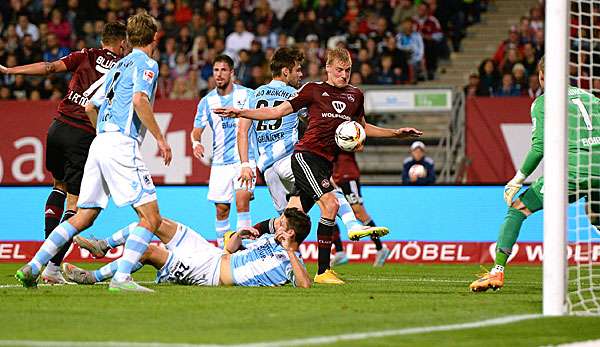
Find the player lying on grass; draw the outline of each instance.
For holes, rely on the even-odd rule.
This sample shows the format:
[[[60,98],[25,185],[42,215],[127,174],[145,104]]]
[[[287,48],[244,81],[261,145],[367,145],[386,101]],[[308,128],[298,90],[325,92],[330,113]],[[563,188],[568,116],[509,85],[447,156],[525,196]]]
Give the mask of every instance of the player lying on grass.
[[[256,286],[280,286],[291,282],[294,286],[307,288],[312,285],[297,248],[310,232],[310,220],[306,214],[294,208],[287,208],[282,216],[276,219],[271,227],[273,234],[249,227],[242,228],[228,239],[225,249],[229,254],[210,243],[192,229],[184,225],[164,218],[155,235],[166,245],[166,249],[151,244],[132,271],[136,271],[145,264],[151,265],[158,269],[156,283],[172,283],[188,285],[216,286],[221,285]],[[68,280],[81,284],[91,284],[103,281],[112,277],[116,271],[118,259],[95,271],[84,270],[66,262],[62,267],[63,273]],[[90,251],[97,258],[103,257],[109,249],[124,244],[131,229],[135,227],[135,222],[104,240],[91,240],[78,236],[73,239],[79,246]],[[247,247],[241,247],[242,239],[257,239]]]
[[[600,100],[590,93],[575,87],[569,87],[568,94],[568,125],[569,129],[568,148],[568,196],[571,203],[585,197],[588,203],[588,214],[593,225],[598,225],[598,215],[600,208],[600,151],[595,140],[600,138]],[[504,270],[513,247],[516,242],[523,222],[527,217],[543,208],[543,176],[538,179],[513,202],[513,199],[527,177],[537,168],[543,157],[544,111],[544,94],[534,100],[531,110],[533,128],[532,141],[532,146],[521,168],[510,182],[504,188],[504,198],[509,208],[504,222],[501,226],[496,246],[495,265],[491,271],[482,275],[479,279],[471,283],[470,290],[476,292],[502,288],[504,284]],[[538,65],[540,84],[544,88],[544,57]]]

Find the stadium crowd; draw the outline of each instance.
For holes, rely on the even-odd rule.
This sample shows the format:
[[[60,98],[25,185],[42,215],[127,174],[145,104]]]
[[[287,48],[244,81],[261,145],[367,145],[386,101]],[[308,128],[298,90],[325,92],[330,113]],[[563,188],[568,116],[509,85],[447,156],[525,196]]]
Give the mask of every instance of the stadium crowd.
[[[85,47],[100,47],[99,36],[105,23],[125,19],[143,8],[160,20],[161,26],[160,51],[154,58],[161,63],[157,98],[195,99],[214,87],[211,62],[216,55],[227,52],[236,62],[236,77],[242,85],[255,88],[269,81],[270,73],[266,63],[277,47],[296,45],[304,49],[307,60],[305,67],[305,81],[322,80],[325,50],[342,44],[352,52],[354,60],[351,84],[414,84],[421,80],[434,79],[439,59],[448,58],[451,49],[458,51],[467,26],[479,21],[480,12],[485,9],[486,0],[313,0],[259,1],[151,0],[8,0],[0,2],[0,64],[10,67],[41,61],[53,61]],[[68,74],[42,78],[34,78],[19,76],[0,76],[0,99],[37,100],[62,98],[69,80]]]

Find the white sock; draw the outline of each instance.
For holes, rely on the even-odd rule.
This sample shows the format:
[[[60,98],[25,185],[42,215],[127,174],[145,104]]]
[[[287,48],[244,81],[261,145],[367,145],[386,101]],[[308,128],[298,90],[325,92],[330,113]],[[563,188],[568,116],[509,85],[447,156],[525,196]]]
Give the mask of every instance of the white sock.
[[[495,274],[501,272],[503,273],[504,271],[504,266],[496,264],[492,270],[490,272],[491,274]]]

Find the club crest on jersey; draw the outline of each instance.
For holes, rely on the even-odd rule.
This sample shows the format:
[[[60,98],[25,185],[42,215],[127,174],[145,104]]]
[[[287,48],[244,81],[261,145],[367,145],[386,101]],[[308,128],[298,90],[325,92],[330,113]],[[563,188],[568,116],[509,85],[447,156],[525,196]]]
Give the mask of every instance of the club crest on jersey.
[[[150,82],[152,81],[154,76],[154,72],[150,70],[144,70],[143,75],[143,80]]]
[[[345,110],[346,106],[346,105],[344,102],[335,100],[333,102],[332,100],[332,105],[335,110],[337,113],[341,113]]]
[[[349,94],[348,93],[347,97],[350,102],[354,102],[355,100],[353,96]]]
[[[321,183],[322,187],[324,188],[328,188],[330,185],[330,183],[328,179],[324,179]]]

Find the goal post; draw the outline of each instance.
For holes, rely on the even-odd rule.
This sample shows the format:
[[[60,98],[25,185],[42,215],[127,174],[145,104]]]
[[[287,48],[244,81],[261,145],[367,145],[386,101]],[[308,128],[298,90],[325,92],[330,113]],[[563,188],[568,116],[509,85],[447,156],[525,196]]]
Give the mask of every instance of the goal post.
[[[567,283],[567,210],[568,206],[567,187],[567,124],[568,59],[569,49],[568,42],[569,16],[570,0],[546,0],[545,43],[545,69],[544,76],[545,80],[544,145],[544,187],[543,278],[543,314],[547,316],[563,315],[567,313],[566,299]]]

